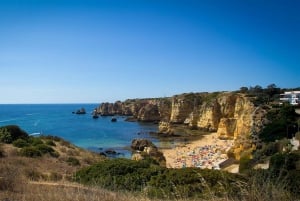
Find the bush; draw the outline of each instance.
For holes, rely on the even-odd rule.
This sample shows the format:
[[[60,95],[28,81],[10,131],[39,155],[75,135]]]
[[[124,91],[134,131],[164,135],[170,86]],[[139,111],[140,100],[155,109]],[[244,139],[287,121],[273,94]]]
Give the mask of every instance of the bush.
[[[190,197],[199,198],[224,197],[226,195],[237,195],[239,191],[236,185],[232,185],[243,178],[232,174],[214,170],[202,170],[198,168],[185,168],[183,169],[166,169],[163,173],[156,176],[152,177],[149,183],[148,194],[151,197],[157,197],[171,199],[178,199]]]
[[[34,147],[41,152],[43,154],[47,154],[47,153],[51,154],[51,153],[55,152],[53,148],[44,144],[39,144]]]
[[[29,144],[26,140],[22,139],[18,139],[14,141],[13,144],[15,147],[21,148],[29,146]]]
[[[268,120],[272,121],[271,122],[270,124],[266,125],[260,134],[260,139],[265,142],[269,142],[282,139],[286,137],[291,137],[291,135],[295,134],[295,129],[292,128],[296,127],[296,120],[299,115],[295,112],[295,108],[289,105],[283,105],[281,108],[277,109],[270,110],[267,115]]]
[[[42,154],[40,150],[39,150],[35,147],[29,146],[31,147],[25,147],[21,149],[20,153],[22,156],[29,157],[38,157],[42,156]]]
[[[0,141],[7,143],[11,143],[16,140],[20,138],[24,139],[28,138],[28,134],[17,126],[15,125],[7,125],[9,126],[0,127]]]
[[[237,175],[213,170],[203,170],[196,168],[174,169],[168,169],[153,164],[149,161],[134,161],[126,159],[115,159],[111,160],[106,160],[86,168],[82,169],[76,173],[75,180],[84,184],[97,185],[112,190],[145,191],[150,197],[168,198],[172,199],[192,197],[202,197],[210,191],[217,196],[221,196],[226,193],[233,194],[237,194],[239,189],[232,184],[241,178]]]
[[[286,175],[292,170],[296,170],[297,165],[297,161],[298,163],[300,159],[300,153],[298,152],[292,152],[290,153],[278,153],[272,156],[270,160],[270,170],[274,175],[276,177],[280,175]]]
[[[250,170],[251,170],[251,160],[249,156],[242,156],[240,159],[239,171],[240,173],[244,173]]]
[[[113,190],[119,189],[120,190],[139,191],[143,189],[148,181],[162,169],[158,166],[151,166],[149,162],[145,161],[133,161],[133,160],[118,158],[120,159],[115,159],[102,161],[87,168],[82,169],[76,173],[75,180],[87,184],[94,184]]]
[[[30,137],[28,141],[30,144],[30,145],[35,146],[42,144],[44,144],[44,143],[41,139],[40,137]]]
[[[7,129],[8,128],[0,128],[0,142],[7,143],[12,143],[13,139],[10,133]]]

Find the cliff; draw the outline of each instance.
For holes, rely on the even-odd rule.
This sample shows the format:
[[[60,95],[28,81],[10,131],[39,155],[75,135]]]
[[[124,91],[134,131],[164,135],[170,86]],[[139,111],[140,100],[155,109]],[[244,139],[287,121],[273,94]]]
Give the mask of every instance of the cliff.
[[[96,109],[97,113],[103,116],[122,115],[129,116],[133,116],[137,121],[150,122],[158,122],[162,120],[163,119],[168,120],[169,118],[170,113],[171,109],[171,103],[169,98],[160,98],[154,99],[151,98],[147,99],[129,99],[123,102],[119,101],[118,101],[114,103],[103,103]]]
[[[231,151],[238,160],[240,157],[240,153],[246,151],[255,149],[255,145],[258,138],[257,134],[264,124],[264,116],[266,113],[265,109],[255,106],[252,99],[248,97],[244,94],[232,92],[217,92],[213,93],[187,93],[174,96],[170,98],[144,99],[130,99],[123,102],[118,101],[115,103],[102,103],[96,111],[102,115],[128,115],[132,116],[139,121],[150,122],[159,122],[159,132],[166,135],[175,133],[173,128],[177,125],[186,125],[187,128],[203,130],[217,133],[220,139],[234,139],[235,143]]]

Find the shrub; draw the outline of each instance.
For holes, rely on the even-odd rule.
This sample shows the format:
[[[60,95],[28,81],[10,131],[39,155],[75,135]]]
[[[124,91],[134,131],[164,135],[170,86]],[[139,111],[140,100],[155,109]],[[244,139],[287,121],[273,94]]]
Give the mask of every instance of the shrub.
[[[47,153],[51,154],[51,153],[55,152],[53,148],[44,144],[39,144],[34,147],[41,152],[43,154],[47,154]]]
[[[31,147],[25,147],[21,149],[20,153],[22,156],[29,157],[38,157],[42,156],[42,154],[40,150],[39,150],[35,147],[29,146]]]
[[[35,146],[37,145],[44,144],[40,137],[30,137],[28,141],[30,144],[30,145]]]
[[[146,161],[131,161],[133,160],[118,158],[120,159],[115,159],[102,161],[87,168],[85,168],[77,172],[75,176],[75,180],[87,184],[94,184],[113,190],[117,189],[122,190],[136,191],[141,190],[145,187],[146,183],[150,180],[152,176],[156,175],[161,169],[159,166],[150,166],[150,163]]]
[[[1,128],[0,131],[0,142],[7,143],[12,143],[13,139],[10,133],[7,128]]]
[[[291,135],[295,134],[295,129],[291,129],[295,127],[296,127],[296,119],[299,115],[295,112],[295,108],[289,105],[283,105],[281,108],[277,109],[270,110],[267,115],[268,120],[272,121],[271,122],[270,124],[266,125],[260,134],[260,139],[265,142],[269,142],[282,139],[282,138],[287,137],[291,137]]]
[[[22,148],[28,146],[29,146],[29,144],[26,140],[22,139],[18,139],[14,141],[13,144],[15,147]]]
[[[15,125],[7,125],[9,126],[0,127],[0,140],[3,142],[7,143],[11,143],[15,140],[19,139],[20,138],[24,139],[28,138],[28,134],[19,127]],[[3,140],[5,141],[2,141]]]
[[[199,198],[199,197],[203,198],[220,196],[231,195],[236,195],[239,191],[236,185],[232,185],[242,179],[235,175],[219,171],[213,170],[202,170],[198,168],[185,168],[183,169],[166,169],[163,173],[156,176],[152,177],[149,183],[148,195],[152,197],[164,197],[168,199],[178,199],[190,197]]]
[[[75,180],[79,182],[92,185],[96,185],[113,190],[145,191],[150,197],[168,198],[172,199],[192,197],[202,197],[211,191],[216,196],[220,196],[226,194],[237,194],[239,189],[232,184],[241,178],[237,175],[213,170],[203,170],[196,168],[174,169],[167,169],[153,164],[149,161],[134,161],[126,159],[115,159],[111,160],[106,160],[86,168],[82,169],[76,173]]]

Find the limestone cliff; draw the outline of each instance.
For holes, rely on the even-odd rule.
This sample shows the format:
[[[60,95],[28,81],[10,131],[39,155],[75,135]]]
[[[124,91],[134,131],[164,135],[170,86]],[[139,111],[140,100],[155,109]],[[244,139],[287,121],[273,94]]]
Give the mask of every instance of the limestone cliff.
[[[238,160],[241,152],[255,148],[255,134],[257,134],[261,127],[256,125],[264,123],[256,123],[261,120],[257,117],[256,113],[263,113],[262,109],[257,108],[253,103],[251,99],[242,94],[232,92],[223,92],[221,93],[206,93],[192,94],[186,94],[179,97],[177,96],[173,97],[170,115],[170,121],[164,121],[159,124],[159,131],[162,133],[166,133],[173,134],[172,124],[177,123],[184,123],[193,128],[216,132],[217,132],[220,139],[234,139],[235,141],[232,151]]]
[[[189,93],[173,96],[172,98],[142,99],[130,99],[123,102],[109,103],[102,103],[97,110],[98,113],[102,115],[130,115],[139,121],[149,121],[156,122],[160,121],[159,126],[159,133],[170,134],[174,134],[173,126],[179,124],[183,124],[187,125],[187,128],[199,129],[208,131],[217,132],[220,139],[234,139],[235,143],[231,151],[237,159],[239,159],[240,153],[246,150],[250,150],[255,148],[255,141],[257,138],[257,134],[263,125],[263,117],[266,112],[263,108],[256,107],[251,99],[244,94],[232,92],[218,92],[214,93]]]
[[[114,115],[118,115],[133,116],[136,120],[140,121],[149,122],[158,122],[163,119],[168,120],[169,120],[170,113],[171,109],[171,103],[169,98],[162,98],[154,99],[150,98],[148,99],[129,99],[123,102],[118,101],[114,103],[102,103],[97,109],[97,113],[103,116]]]

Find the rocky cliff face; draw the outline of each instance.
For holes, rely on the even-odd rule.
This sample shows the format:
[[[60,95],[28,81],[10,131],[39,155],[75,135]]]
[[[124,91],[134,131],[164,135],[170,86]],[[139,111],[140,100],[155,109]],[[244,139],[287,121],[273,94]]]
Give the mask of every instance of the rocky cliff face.
[[[192,93],[177,95],[170,98],[146,99],[136,99],[126,100],[125,102],[107,103],[101,104],[97,110],[98,113],[102,115],[131,115],[139,121],[152,121],[156,122],[160,121],[159,126],[159,132],[166,134],[173,134],[173,130],[172,128],[174,124],[185,124],[189,128],[206,130],[218,133],[219,138],[224,139],[234,139],[235,143],[232,151],[237,159],[239,159],[240,153],[247,149],[255,149],[254,142],[257,137],[256,135],[259,131],[264,123],[262,122],[263,116],[265,113],[264,109],[256,107],[249,98],[242,94],[232,92],[222,92],[218,93]]]
[[[171,102],[169,98],[163,98],[159,99],[129,99],[123,102],[118,101],[114,103],[102,103],[97,109],[97,113],[104,116],[118,115],[133,116],[136,120],[140,121],[149,122],[158,122],[163,119],[168,120],[169,120],[170,113],[171,109]]]

